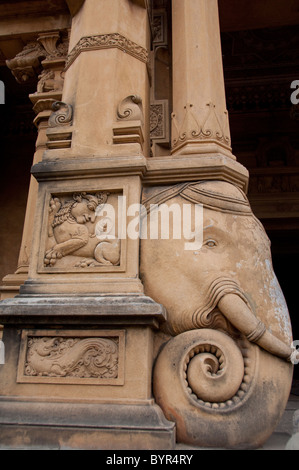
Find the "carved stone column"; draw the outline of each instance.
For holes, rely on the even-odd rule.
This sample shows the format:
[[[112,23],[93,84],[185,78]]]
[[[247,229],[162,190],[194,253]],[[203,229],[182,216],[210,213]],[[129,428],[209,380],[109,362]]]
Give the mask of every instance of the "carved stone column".
[[[188,155],[192,154],[205,155],[224,155],[235,159],[231,152],[231,143],[228,116],[226,105],[224,85],[217,0],[173,0],[172,4],[173,66],[173,103],[172,126],[172,155]]]
[[[85,2],[68,2],[74,6],[68,58],[66,62],[62,98],[53,104],[46,131],[47,143],[43,129],[43,152],[41,161],[33,165],[32,172],[38,183],[38,190],[28,278],[20,288],[20,295],[13,299],[4,299],[0,305],[0,322],[5,325],[3,339],[9,359],[0,371],[0,441],[14,444],[14,438],[9,428],[20,417],[27,436],[28,447],[54,442],[61,447],[81,449],[173,449],[175,444],[175,426],[165,418],[160,408],[154,402],[152,392],[152,370],[154,359],[154,336],[166,315],[164,307],[145,295],[139,273],[139,230],[134,221],[141,198],[142,180],[149,151],[149,86],[148,65],[149,27],[148,2],[125,0],[85,0]],[[52,50],[56,40],[44,35],[40,40],[44,49]],[[44,74],[45,84],[41,85],[40,94],[46,93],[48,75]],[[14,406],[10,406],[10,396],[14,396]],[[129,232],[131,224],[137,227]]]
[[[102,157],[102,166],[106,157],[133,156],[142,163],[140,156],[148,154],[149,119],[146,112],[149,99],[149,79],[148,75],[149,45],[149,28],[147,11],[140,3],[127,0],[112,0],[108,3],[102,0],[87,0],[74,18],[70,41],[70,50],[66,64],[65,84],[62,101],[74,107],[74,127],[81,130],[73,132],[71,149],[66,152],[60,151],[60,156],[93,156]],[[46,158],[51,158],[51,151]]]
[[[30,96],[36,116],[34,122],[38,130],[38,134],[36,144],[36,150],[33,159],[33,166],[42,160],[42,156],[46,148],[48,121],[52,110],[52,106],[54,102],[61,100],[64,78],[64,69],[68,48],[68,32],[54,31],[38,35],[36,41],[30,41],[17,56],[7,62],[7,66],[11,69],[12,73],[20,84],[25,83],[29,80],[33,81],[37,81],[37,91]],[[31,175],[29,188],[22,240],[20,250],[17,269],[14,274],[8,274],[3,280],[3,285],[0,289],[1,293],[1,299],[12,297],[18,294],[20,286],[24,283],[28,276],[29,262],[30,257],[33,232],[35,209],[37,199],[38,185],[36,179]]]

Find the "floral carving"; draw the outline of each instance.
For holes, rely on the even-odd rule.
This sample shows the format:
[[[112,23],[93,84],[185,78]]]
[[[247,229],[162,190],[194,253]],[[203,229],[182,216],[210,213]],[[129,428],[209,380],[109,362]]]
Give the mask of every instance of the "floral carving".
[[[27,350],[27,356],[24,371],[24,376],[57,377],[100,378],[118,378],[118,339],[99,338],[53,337],[28,337]]]
[[[82,51],[86,51],[102,49],[113,48],[117,48],[131,55],[137,59],[147,64],[149,59],[147,50],[141,46],[123,36],[123,35],[116,33],[111,34],[106,34],[93,36],[89,36],[81,38],[77,44],[72,50],[68,56],[66,64],[66,69],[70,66]]]

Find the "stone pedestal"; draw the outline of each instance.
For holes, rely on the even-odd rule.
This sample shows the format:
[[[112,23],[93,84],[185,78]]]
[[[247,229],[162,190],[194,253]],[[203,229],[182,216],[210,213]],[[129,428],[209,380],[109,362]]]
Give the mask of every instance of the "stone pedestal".
[[[99,295],[89,296],[57,296],[47,297],[43,296],[21,296],[1,302],[1,319],[5,324],[3,340],[6,348],[6,364],[1,366],[0,431],[2,446],[17,448],[102,449],[172,449],[175,443],[174,424],[166,420],[161,410],[153,401],[151,386],[151,373],[153,365],[153,334],[165,320],[165,309],[144,296]]]

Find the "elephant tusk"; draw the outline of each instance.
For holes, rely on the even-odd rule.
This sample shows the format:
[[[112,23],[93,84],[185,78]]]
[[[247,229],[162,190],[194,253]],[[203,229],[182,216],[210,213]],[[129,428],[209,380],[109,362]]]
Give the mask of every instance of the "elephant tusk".
[[[218,307],[221,312],[231,323],[237,329],[246,336],[248,340],[255,343],[265,350],[274,355],[285,359],[291,362],[291,357],[292,351],[291,347],[287,345],[267,330],[265,326],[253,313],[246,303],[236,294],[226,294],[218,301]]]

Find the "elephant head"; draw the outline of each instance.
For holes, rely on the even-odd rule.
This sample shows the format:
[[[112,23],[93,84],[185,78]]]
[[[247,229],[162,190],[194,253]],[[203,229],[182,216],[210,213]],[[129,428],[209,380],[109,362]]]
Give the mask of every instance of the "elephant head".
[[[291,328],[287,306],[273,269],[271,259],[270,242],[262,225],[253,214],[246,196],[240,189],[229,183],[218,181],[207,181],[181,185],[158,192],[144,202],[144,207],[151,207],[158,204],[166,204],[170,208],[174,203],[183,208],[183,204],[201,204],[203,208],[203,236],[201,249],[185,250],[186,239],[164,239],[143,239],[141,247],[141,274],[147,294],[164,305],[168,313],[167,330],[174,335],[193,329],[221,327],[227,329],[234,327],[253,341],[259,341],[268,330],[274,336],[270,339],[279,348],[273,353],[287,358],[291,353]],[[280,340],[287,346],[280,345],[280,349],[274,337]]]
[[[254,406],[266,407],[258,404],[261,393],[261,383],[269,382],[267,402],[271,398],[276,412],[268,413],[268,424],[259,433],[254,425],[251,430],[259,437],[251,442],[259,443],[270,431],[281,415],[289,393],[293,368],[290,364],[292,335],[287,305],[272,267],[270,242],[262,225],[253,214],[247,198],[242,190],[230,183],[219,181],[204,181],[162,188],[151,188],[145,196],[143,205],[149,213],[151,207],[160,207],[163,203],[170,209],[175,204],[183,209],[184,204],[199,204],[203,207],[202,246],[193,250],[186,250],[186,239],[171,236],[167,238],[144,236],[141,242],[141,274],[146,294],[163,305],[167,311],[165,330],[173,339],[165,346],[157,360],[154,384],[155,396],[168,418],[177,422],[177,433],[180,440],[193,445],[238,445],[248,438],[251,416],[255,414]],[[241,398],[249,392],[247,370],[248,355],[253,354],[250,360],[254,367],[250,380],[257,391],[250,408],[247,401],[245,415],[241,413],[239,403],[237,415],[232,414]],[[208,408],[211,415],[207,421],[207,426],[212,426],[209,434],[203,424]],[[222,438],[224,429],[229,429],[230,424],[234,426],[229,437]],[[183,369],[174,372],[172,367],[175,363]],[[198,412],[201,416],[197,425],[193,425]],[[225,376],[225,369],[231,367],[231,375]],[[195,365],[195,360],[191,358],[199,353],[200,357]],[[176,390],[186,387],[181,396]],[[222,414],[228,412],[226,425]],[[247,358],[241,355],[245,345]],[[177,356],[180,347],[183,352],[181,358]],[[215,418],[216,409],[222,417]]]

